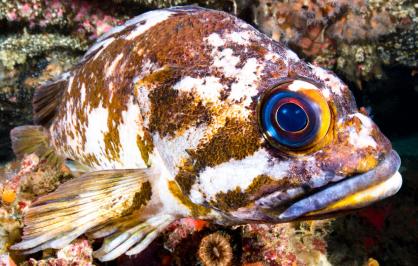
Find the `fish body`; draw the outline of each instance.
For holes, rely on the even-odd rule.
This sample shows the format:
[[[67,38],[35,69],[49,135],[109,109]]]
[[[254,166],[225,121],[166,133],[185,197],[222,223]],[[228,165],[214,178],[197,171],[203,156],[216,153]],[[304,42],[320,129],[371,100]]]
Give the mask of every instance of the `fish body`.
[[[94,237],[107,237],[104,246],[94,254],[101,260],[111,260],[123,253],[134,254],[141,251],[171,222],[181,217],[191,217],[210,220],[220,224],[239,224],[251,222],[281,222],[364,206],[398,192],[402,180],[398,172],[400,162],[389,141],[367,115],[359,112],[349,88],[331,72],[303,61],[292,51],[235,17],[223,12],[194,7],[180,7],[149,12],[134,18],[106,33],[92,46],[74,69],[37,90],[34,99],[34,121],[41,126],[18,128],[12,132],[15,153],[20,154],[26,151],[25,138],[36,135],[50,146],[39,150],[53,150],[56,158],[71,159],[84,174],[62,185],[58,190],[37,200],[27,214],[23,240],[13,247],[33,252],[46,248],[59,248],[87,231]]]

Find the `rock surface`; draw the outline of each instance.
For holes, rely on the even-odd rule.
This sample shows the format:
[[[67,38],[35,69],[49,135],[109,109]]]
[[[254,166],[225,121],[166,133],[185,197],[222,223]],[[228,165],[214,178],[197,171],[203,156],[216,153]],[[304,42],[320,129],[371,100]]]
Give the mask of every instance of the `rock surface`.
[[[259,6],[254,8],[255,16],[255,23],[265,32],[269,34],[276,40],[286,42],[302,55],[317,64],[339,72],[348,80],[356,83],[360,88],[363,82],[376,78],[380,79],[385,77],[383,66],[396,65],[414,69],[418,68],[418,56],[416,52],[418,47],[418,17],[417,19],[418,5],[415,1],[401,0],[361,0],[349,1],[345,0],[333,1],[322,0],[316,1],[293,0],[289,1],[275,0],[261,0]]]

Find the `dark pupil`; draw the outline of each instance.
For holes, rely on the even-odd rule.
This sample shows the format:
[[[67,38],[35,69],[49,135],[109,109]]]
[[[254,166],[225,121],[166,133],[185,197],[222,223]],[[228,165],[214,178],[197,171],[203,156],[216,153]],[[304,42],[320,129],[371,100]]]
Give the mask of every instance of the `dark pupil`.
[[[278,110],[277,115],[277,121],[279,125],[282,129],[286,131],[294,132],[304,129],[307,124],[307,116],[305,112],[301,107],[296,104],[292,103],[286,103],[281,106]]]

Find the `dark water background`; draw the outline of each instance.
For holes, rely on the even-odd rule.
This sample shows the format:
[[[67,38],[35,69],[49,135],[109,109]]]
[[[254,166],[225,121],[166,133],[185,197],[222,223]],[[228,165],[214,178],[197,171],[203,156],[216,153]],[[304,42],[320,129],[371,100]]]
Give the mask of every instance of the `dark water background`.
[[[353,90],[358,106],[364,106],[370,111],[370,115],[385,135],[391,140],[393,147],[399,154],[402,160],[400,171],[403,177],[403,186],[396,195],[372,206],[371,209],[385,216],[382,220],[382,226],[379,230],[367,223],[357,215],[349,215],[337,220],[335,232],[328,241],[329,247],[328,252],[332,253],[333,249],[346,249],[347,254],[353,254],[353,258],[365,253],[370,257],[376,258],[381,265],[418,265],[418,226],[417,222],[418,218],[418,130],[418,75],[413,75],[410,69],[393,67],[385,69],[386,77],[382,79],[365,82],[362,90]],[[334,265],[351,265],[355,260],[344,260],[334,259]],[[358,243],[368,238],[371,244],[366,248]]]

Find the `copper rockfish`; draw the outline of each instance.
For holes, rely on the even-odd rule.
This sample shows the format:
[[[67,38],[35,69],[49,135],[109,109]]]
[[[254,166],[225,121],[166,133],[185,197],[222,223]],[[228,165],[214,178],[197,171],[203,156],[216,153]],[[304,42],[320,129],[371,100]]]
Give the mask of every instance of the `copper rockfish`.
[[[303,61],[292,51],[237,18],[226,13],[195,7],[180,7],[148,12],[112,29],[97,41],[74,68],[36,90],[33,102],[35,126],[17,127],[10,133],[16,155],[34,152],[54,165],[65,163],[79,176],[61,185],[56,191],[36,199],[25,215],[25,224],[22,241],[11,247],[29,253],[49,248],[60,249],[85,232],[91,238],[105,238],[104,245],[93,254],[102,261],[111,260],[123,254],[132,255],[142,251],[173,221],[182,217],[193,217],[227,225],[257,222],[275,223],[308,218],[361,207],[395,194],[403,181],[398,171],[400,159],[388,140],[368,116],[358,110],[349,88],[331,72]]]

